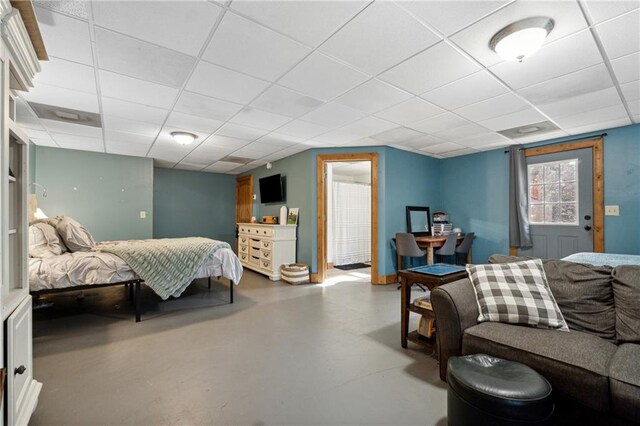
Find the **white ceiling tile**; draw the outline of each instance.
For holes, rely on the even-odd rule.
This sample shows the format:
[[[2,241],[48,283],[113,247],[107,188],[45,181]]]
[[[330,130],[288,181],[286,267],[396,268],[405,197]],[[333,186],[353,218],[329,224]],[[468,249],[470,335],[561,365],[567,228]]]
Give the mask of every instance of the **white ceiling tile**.
[[[633,53],[640,51],[640,8],[636,10],[619,17],[595,26],[600,37],[606,53],[609,59],[615,59]]]
[[[203,59],[265,80],[274,81],[310,52],[309,48],[264,27],[232,13],[226,13],[212,40],[203,55]]]
[[[621,89],[626,101],[628,102],[633,101],[640,99],[640,79],[632,82],[626,83],[620,86]]]
[[[319,141],[338,145],[345,144],[349,142],[383,132],[384,131],[396,127],[396,124],[385,121],[372,116],[369,116],[340,128],[319,136],[313,139]]]
[[[173,161],[168,161],[156,159],[153,160],[154,167],[167,168],[173,168],[173,166],[177,163]]]
[[[252,142],[239,150],[234,152],[233,155],[241,157],[255,159],[263,157],[267,155],[272,154],[283,149],[282,147],[278,146],[274,146],[267,144],[263,144],[256,142]]]
[[[402,1],[398,3],[411,12],[419,19],[435,28],[439,31],[446,35],[450,35],[476,21],[488,14],[508,3],[511,0],[499,1],[454,1],[450,0],[442,1],[427,1],[420,0],[416,1]]]
[[[161,124],[167,116],[168,110],[130,102],[111,98],[106,98],[102,97],[102,106],[103,114],[116,117],[151,123]]]
[[[443,139],[447,141],[451,141],[461,143],[460,141],[464,139],[487,133],[489,133],[486,129],[474,123],[470,123],[465,125],[461,126],[435,133],[434,136]]]
[[[640,8],[640,3],[636,1],[620,0],[613,1],[611,0],[602,1],[592,0],[585,1],[585,2],[592,16],[593,22],[599,23],[635,9]]]
[[[188,132],[197,131],[205,133],[212,133],[224,123],[222,121],[206,118],[184,113],[173,111],[167,120],[166,125],[168,126],[182,129]]]
[[[536,123],[547,120],[546,118],[535,110],[531,108],[504,115],[477,123],[489,129],[496,131],[504,130],[529,124]]]
[[[89,93],[76,91],[47,85],[41,83],[27,92],[22,92],[22,96],[28,101],[42,104],[62,107],[95,113],[99,113],[98,100],[97,95]]]
[[[74,135],[93,138],[102,138],[102,128],[77,124],[58,121],[45,119],[41,119],[40,121],[49,133],[57,133]]]
[[[455,143],[447,142],[442,144],[432,145],[428,146],[420,150],[432,154],[442,154],[448,152],[454,151],[458,151],[466,148],[466,147]]]
[[[268,26],[284,33],[310,46],[315,46],[322,42],[353,16],[367,2],[353,1],[268,1],[237,1],[231,3],[231,8]]]
[[[417,95],[451,82],[480,70],[479,66],[469,60],[455,49],[445,42],[441,42],[436,45],[383,73],[380,78]]]
[[[606,67],[602,63],[585,69],[531,86],[519,90],[520,94],[536,105],[559,101],[565,99],[605,89],[613,86],[613,83]]]
[[[570,135],[574,135],[586,133],[596,131],[609,129],[619,127],[625,126],[631,124],[631,122],[628,117],[594,123],[593,122],[582,126],[567,129],[567,131]]]
[[[280,86],[274,85],[268,89],[255,100],[251,105],[263,110],[287,116],[292,118],[296,118],[320,106],[323,102],[319,100],[300,94]]]
[[[426,136],[422,133],[405,127],[398,127],[371,136],[371,138],[387,143],[391,144],[400,143],[423,136]]]
[[[541,141],[547,141],[556,138],[564,137],[569,135],[568,133],[562,130],[554,130],[556,131],[551,131],[539,133],[530,134],[525,136],[518,137],[513,139],[516,143],[521,144],[526,144]]]
[[[125,132],[149,136],[155,138],[161,128],[161,124],[157,123],[151,123],[132,120],[114,116],[103,115],[103,126],[105,130]]]
[[[304,141],[304,139],[275,132],[267,135],[257,140],[256,142],[264,144],[268,144],[274,146],[278,146],[283,148],[300,143]]]
[[[370,74],[375,75],[428,47],[437,42],[439,38],[405,11],[392,2],[375,2],[369,6],[321,46],[320,50],[349,63]]]
[[[89,5],[85,1],[79,0],[68,0],[64,1],[60,0],[38,0],[35,2],[37,6],[49,9],[55,12],[60,12],[60,13],[85,20],[88,20],[88,10]]]
[[[367,75],[327,57],[317,52],[314,52],[281,79],[279,80],[279,84],[297,91],[325,101],[333,98],[343,93],[368,79]]]
[[[197,163],[205,165],[209,165],[225,157],[230,152],[222,151],[218,151],[218,152],[202,149],[198,147],[185,158],[185,160],[190,162]]]
[[[399,90],[387,84],[376,79],[372,79],[342,95],[334,100],[336,102],[370,114],[399,103],[413,96],[409,93]]]
[[[94,67],[90,66],[53,57],[48,61],[39,62],[43,70],[35,76],[33,82],[36,86],[42,83],[49,85],[83,92],[96,93],[96,84]]]
[[[365,114],[361,112],[345,106],[332,102],[326,104],[311,112],[302,117],[303,120],[331,128],[344,125],[365,117]]]
[[[300,120],[295,120],[291,122],[286,124],[278,129],[279,133],[292,136],[297,137],[304,139],[309,139],[326,132],[330,129],[324,126],[306,121]]]
[[[441,144],[446,142],[446,141],[438,137],[431,135],[424,135],[419,137],[409,140],[401,142],[401,145],[414,149],[419,150],[428,146],[433,145]]]
[[[243,139],[249,141],[253,141],[269,133],[269,130],[259,129],[255,128],[236,124],[229,122],[224,124],[221,128],[216,131],[216,135],[226,136],[234,138]]]
[[[486,71],[478,72],[423,94],[421,97],[428,100],[433,103],[446,109],[451,110],[480,101],[494,97],[507,92],[507,89]]]
[[[425,119],[444,112],[442,109],[417,97],[414,97],[410,99],[374,114],[378,117],[392,122],[404,125]]]
[[[622,84],[640,79],[640,52],[632,54],[610,61],[614,71],[617,79],[620,84]]]
[[[468,121],[453,114],[447,112],[447,113],[440,114],[411,124],[410,127],[419,131],[430,134],[444,130],[464,125],[469,123]]]
[[[501,58],[489,48],[489,42],[494,35],[503,28],[510,24],[526,18],[538,16],[548,16],[553,18],[555,22],[554,28],[547,38],[546,44],[586,28],[587,24],[577,2],[573,1],[516,1],[454,35],[452,40],[472,56],[486,66],[490,66],[502,62]],[[526,60],[525,62],[540,54],[544,49],[544,45],[542,50]]]
[[[85,151],[104,152],[104,146],[101,138],[92,138],[67,134],[51,133],[51,137],[56,141],[59,146],[63,148],[81,150]]]
[[[183,91],[176,103],[174,110],[176,111],[194,115],[201,117],[225,121],[240,111],[242,105],[225,101],[194,93]]]
[[[214,134],[208,138],[205,142],[212,147],[221,148],[223,149],[228,148],[233,148],[233,150],[237,150],[250,143],[252,141],[230,137],[218,135]]]
[[[439,154],[445,158],[449,158],[454,157],[471,154],[479,152],[479,150],[471,148],[464,148],[462,149]]]
[[[608,107],[601,108],[574,115],[567,116],[556,119],[556,121],[562,129],[573,129],[579,127],[584,126],[628,118],[628,114],[622,105],[616,105]]]
[[[106,70],[175,88],[182,87],[195,63],[196,58],[191,56],[135,39],[107,30],[96,28],[95,32],[98,63],[100,69]]]
[[[183,161],[180,162],[174,166],[174,169],[184,170],[191,171],[200,171],[204,166],[200,164],[195,163],[191,163]]]
[[[223,161],[219,161],[206,168],[207,171],[218,172],[222,173],[227,172],[239,167],[239,164],[235,163],[225,162]]]
[[[76,19],[39,7],[34,8],[36,14],[39,28],[43,38],[46,42],[46,48],[49,56],[64,59],[89,65],[93,65],[93,58],[88,22]]]
[[[123,145],[125,144],[138,146],[139,147],[144,147],[148,150],[153,143],[155,139],[155,135],[152,136],[148,135],[137,134],[120,131],[110,130],[105,130],[105,139],[107,143],[107,147],[112,143],[117,143]]]
[[[274,130],[291,120],[289,117],[264,111],[250,107],[246,107],[230,120],[234,123],[267,130]]]
[[[127,143],[128,142],[107,141],[106,146],[106,152],[112,154],[125,155],[132,156],[145,157],[148,151],[149,147],[144,145]]]
[[[95,25],[111,29],[130,36],[194,56],[198,54],[217,18],[221,11],[220,7],[212,3],[203,1],[163,1],[159,2],[143,1],[96,1],[91,3]]]
[[[502,95],[473,104],[455,110],[456,113],[472,121],[481,121],[530,108],[528,104],[512,93],[507,93]]]
[[[20,125],[22,127],[26,129],[27,128],[38,130],[44,130],[42,124],[32,111],[25,100],[19,97],[18,96],[16,104],[16,120]]]
[[[591,92],[571,97],[558,100],[554,102],[542,103],[536,105],[546,114],[555,119],[556,118],[577,114],[604,107],[612,106],[617,104],[621,104],[621,100],[617,91],[613,86],[605,89]]]
[[[542,82],[563,75],[583,69],[602,62],[602,58],[597,48],[591,32],[586,30],[553,43],[545,45],[539,52],[521,62],[503,62],[491,68],[493,72],[512,88],[517,89]]]
[[[39,146],[60,147],[51,137],[49,133],[43,130],[38,130],[26,128],[25,131],[29,137],[32,142]]]
[[[101,90],[103,96],[146,105],[162,108],[169,108],[173,103],[179,90],[165,86],[146,81],[133,78],[106,71],[100,71],[99,75]]]
[[[460,144],[477,149],[482,148],[489,146],[494,146],[498,145],[505,146],[510,144],[510,139],[496,133],[483,133],[480,134],[459,139],[457,142]]]
[[[201,61],[197,66],[186,87],[187,90],[201,94],[233,102],[245,104],[249,102],[261,92],[268,87],[269,83],[234,71]]]

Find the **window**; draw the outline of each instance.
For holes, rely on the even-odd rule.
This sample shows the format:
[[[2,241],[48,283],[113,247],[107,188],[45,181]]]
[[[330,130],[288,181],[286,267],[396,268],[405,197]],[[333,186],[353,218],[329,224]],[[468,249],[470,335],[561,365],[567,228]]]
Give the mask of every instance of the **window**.
[[[530,224],[578,225],[578,159],[572,159],[563,161],[533,164],[528,165],[529,213]]]

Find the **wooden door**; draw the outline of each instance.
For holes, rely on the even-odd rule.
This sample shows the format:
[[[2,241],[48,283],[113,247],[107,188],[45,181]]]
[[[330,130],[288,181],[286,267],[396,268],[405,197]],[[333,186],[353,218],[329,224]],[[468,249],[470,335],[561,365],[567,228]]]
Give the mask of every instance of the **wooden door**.
[[[237,178],[236,185],[236,223],[248,223],[253,215],[253,179],[252,175],[248,175]]]

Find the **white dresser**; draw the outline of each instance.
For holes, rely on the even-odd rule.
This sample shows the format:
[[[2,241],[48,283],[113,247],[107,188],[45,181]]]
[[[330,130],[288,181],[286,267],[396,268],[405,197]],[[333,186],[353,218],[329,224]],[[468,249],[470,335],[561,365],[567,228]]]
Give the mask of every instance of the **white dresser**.
[[[296,263],[296,225],[277,225],[250,223],[238,223],[239,234],[238,239],[238,256],[243,266],[265,275],[274,281],[281,279],[280,267],[284,264]]]

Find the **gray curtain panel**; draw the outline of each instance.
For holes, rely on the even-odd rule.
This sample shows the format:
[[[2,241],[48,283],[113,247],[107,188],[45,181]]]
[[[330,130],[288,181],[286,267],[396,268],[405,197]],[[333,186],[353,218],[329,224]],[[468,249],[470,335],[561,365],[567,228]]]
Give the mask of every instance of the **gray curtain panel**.
[[[523,149],[521,145],[511,146],[509,152],[509,238],[510,246],[520,248],[528,248],[532,247],[530,235],[528,215],[528,202],[527,167]]]

